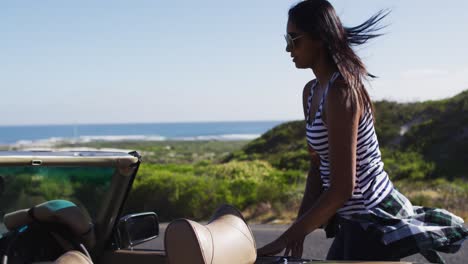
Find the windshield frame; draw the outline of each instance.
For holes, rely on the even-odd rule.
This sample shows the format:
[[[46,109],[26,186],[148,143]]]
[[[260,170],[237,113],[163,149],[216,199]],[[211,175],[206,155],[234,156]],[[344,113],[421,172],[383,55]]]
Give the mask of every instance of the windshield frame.
[[[103,250],[111,241],[111,236],[123,211],[123,207],[124,203],[127,198],[141,162],[141,157],[137,151],[126,152],[86,151],[0,151],[0,167],[26,166],[59,167],[110,167],[115,168],[107,193],[102,201],[99,201],[101,210],[98,212],[94,221],[97,244],[92,251],[97,253]]]

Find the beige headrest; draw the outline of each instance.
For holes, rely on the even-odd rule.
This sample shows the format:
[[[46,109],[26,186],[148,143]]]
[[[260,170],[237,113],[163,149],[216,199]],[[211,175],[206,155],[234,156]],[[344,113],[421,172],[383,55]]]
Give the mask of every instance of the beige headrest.
[[[58,258],[53,264],[93,264],[93,262],[86,256],[80,252],[78,251],[68,251]]]
[[[179,219],[170,223],[166,229],[164,242],[169,264],[180,264],[184,263],[203,264],[250,264],[255,262],[256,258],[256,246],[252,232],[239,211],[233,207],[228,205],[222,205],[215,213],[207,225],[202,225],[196,222],[186,219]]]
[[[5,225],[10,231],[32,223],[36,220],[41,223],[54,224],[61,224],[68,228],[76,237],[80,238],[87,248],[93,247],[95,242],[94,232],[92,223],[88,219],[83,213],[80,208],[71,202],[63,200],[53,200],[37,205],[30,209],[25,209],[6,214],[4,217],[3,221]]]

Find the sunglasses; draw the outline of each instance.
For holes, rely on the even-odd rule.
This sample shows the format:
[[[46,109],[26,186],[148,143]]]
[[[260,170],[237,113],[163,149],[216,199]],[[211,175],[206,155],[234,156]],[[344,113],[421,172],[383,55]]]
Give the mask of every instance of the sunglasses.
[[[294,41],[304,36],[305,35],[300,35],[293,37],[293,35],[292,37],[289,33],[284,35],[287,45],[287,47],[292,48],[290,49],[294,49],[295,48],[295,44]]]

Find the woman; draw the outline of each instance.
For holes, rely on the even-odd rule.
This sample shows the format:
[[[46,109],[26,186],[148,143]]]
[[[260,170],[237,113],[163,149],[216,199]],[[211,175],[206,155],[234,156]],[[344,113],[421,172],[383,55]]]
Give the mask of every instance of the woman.
[[[330,3],[325,0],[307,0],[299,3],[290,9],[286,36],[287,44],[286,51],[290,53],[297,68],[311,68],[316,78],[305,85],[303,92],[303,102],[306,124],[306,135],[311,158],[311,168],[308,175],[305,192],[296,221],[277,239],[258,250],[258,255],[271,255],[279,253],[286,248],[285,255],[302,256],[304,237],[317,228],[326,225],[327,235],[335,235],[335,239],[327,255],[327,259],[340,260],[398,260],[406,256],[420,252],[431,262],[442,262],[436,251],[456,252],[468,234],[468,230],[462,226],[463,220],[444,210],[413,207],[409,201],[394,188],[384,169],[374,128],[372,103],[363,83],[369,74],[363,63],[350,46],[362,44],[379,35],[373,33],[380,28],[375,27],[386,14],[381,12],[357,27],[344,28]]]

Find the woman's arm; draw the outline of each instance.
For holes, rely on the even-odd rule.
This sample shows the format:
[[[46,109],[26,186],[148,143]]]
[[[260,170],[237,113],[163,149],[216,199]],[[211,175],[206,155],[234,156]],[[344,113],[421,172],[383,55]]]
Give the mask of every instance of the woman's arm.
[[[322,184],[319,171],[320,161],[317,153],[313,149],[308,146],[308,150],[310,155],[310,164],[306,182],[306,185],[302,201],[298,213],[298,218],[304,214],[313,204],[320,194]],[[315,79],[306,84],[303,90],[303,109],[306,122],[307,122],[307,115],[309,114],[307,110],[307,106],[311,88]]]
[[[310,166],[306,182],[306,185],[301,204],[298,212],[297,219],[299,219],[304,213],[308,211],[310,207],[314,204],[316,200],[320,195],[322,188],[322,182],[320,177],[319,166],[319,162],[314,161],[317,156],[316,152],[311,153],[311,159]],[[303,247],[305,236],[292,243],[288,244],[285,251],[285,255],[289,255],[290,251],[292,256],[298,257],[302,256],[303,251]]]
[[[307,178],[306,183],[305,189],[302,201],[298,213],[298,218],[304,214],[314,203],[320,195],[322,184],[320,176],[319,168],[316,162],[311,160]]]

